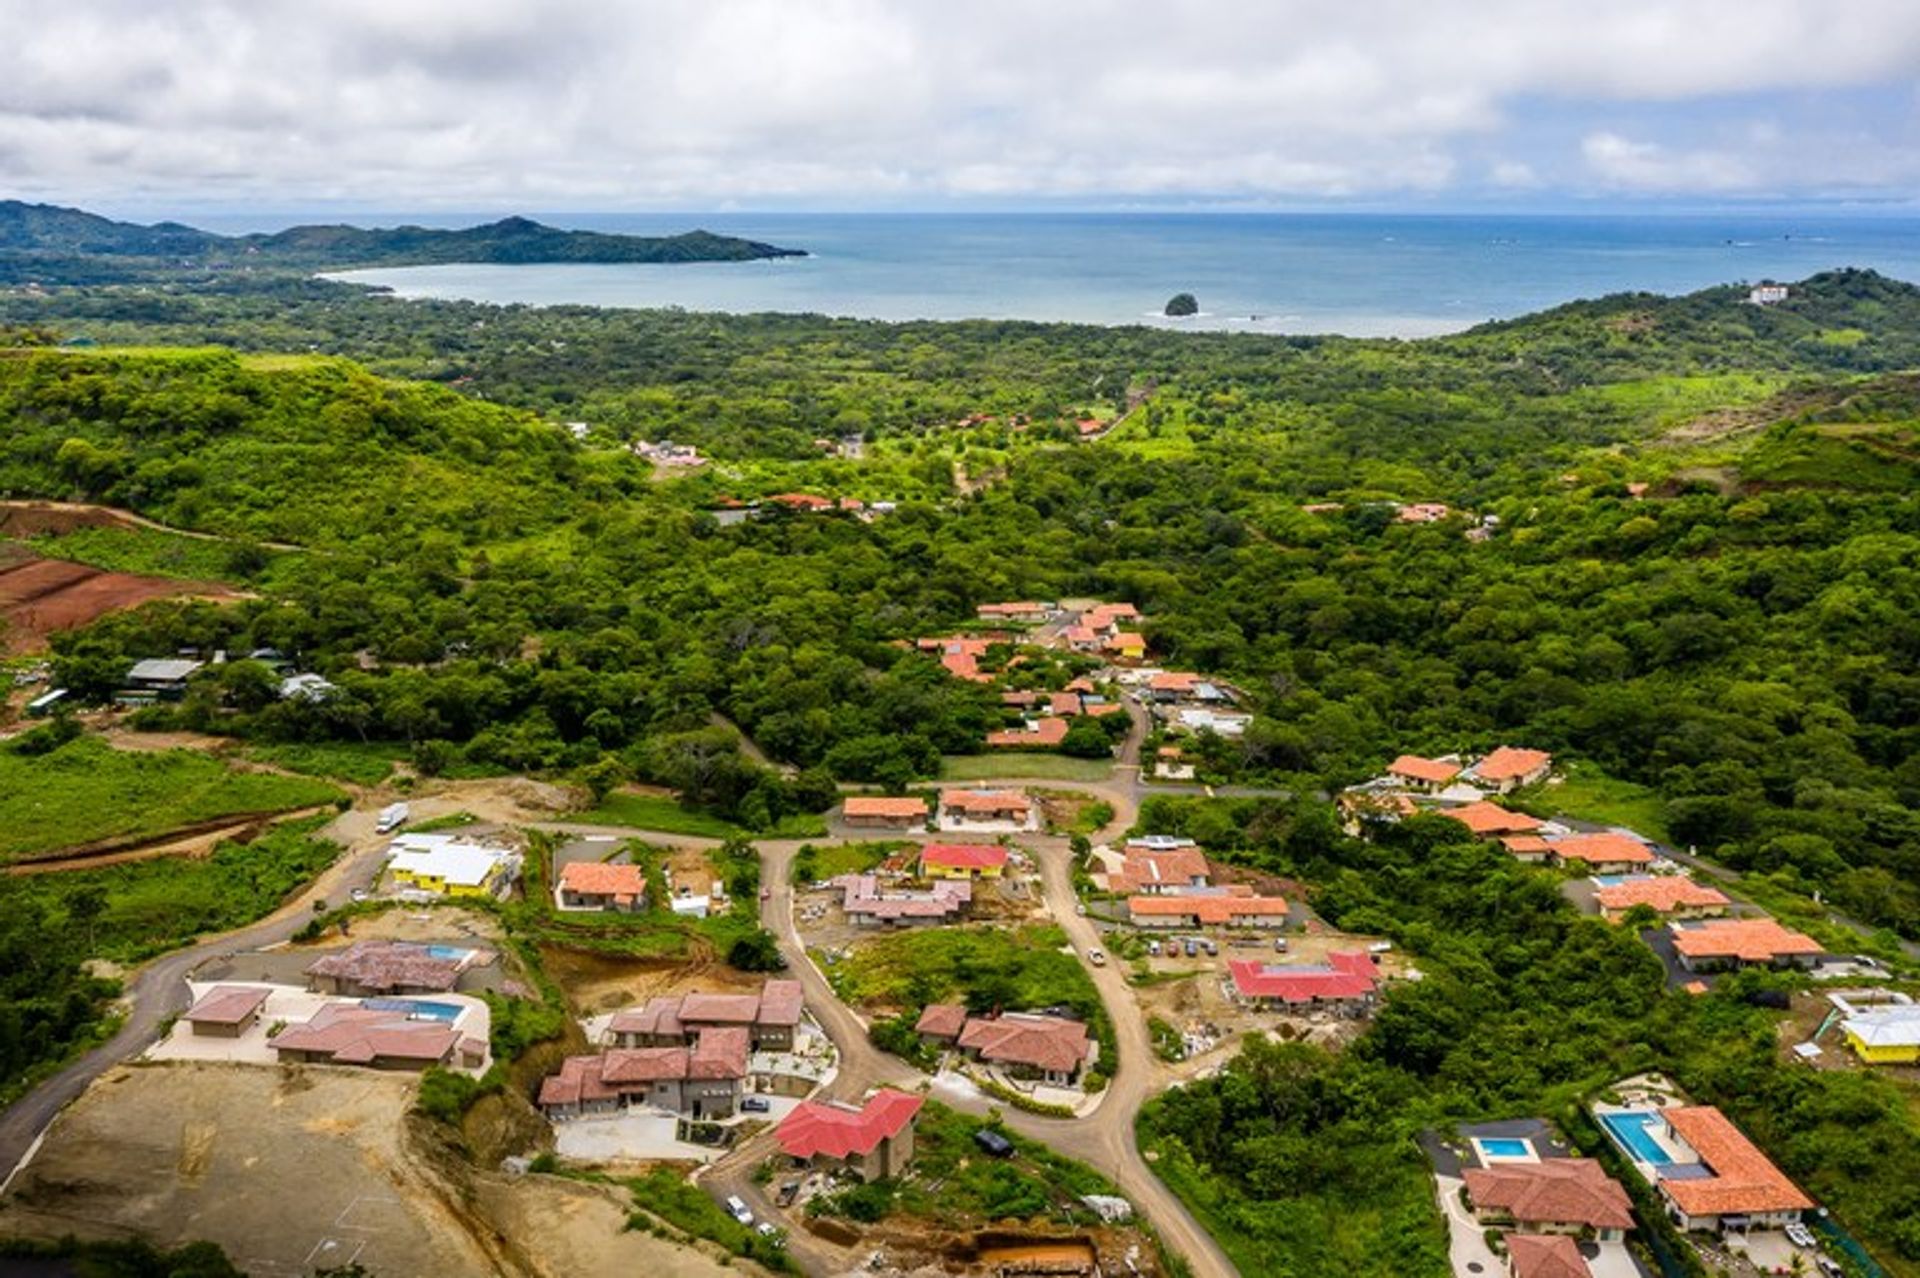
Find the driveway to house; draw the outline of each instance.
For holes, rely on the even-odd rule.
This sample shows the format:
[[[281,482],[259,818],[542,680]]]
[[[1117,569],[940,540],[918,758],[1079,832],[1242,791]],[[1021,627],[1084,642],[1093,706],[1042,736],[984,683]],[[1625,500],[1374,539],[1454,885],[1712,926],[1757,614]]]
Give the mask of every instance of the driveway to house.
[[[162,1024],[189,1007],[186,973],[209,959],[287,942],[315,915],[315,902],[342,900],[355,888],[370,888],[386,858],[385,840],[374,836],[375,812],[354,808],[318,832],[349,850],[301,893],[258,922],[156,958],[130,975],[125,984],[126,1017],[117,1032],[105,1043],[74,1060],[0,1113],[0,1191],[5,1188],[59,1111],[76,1098],[101,1074],[137,1055],[158,1038]]]

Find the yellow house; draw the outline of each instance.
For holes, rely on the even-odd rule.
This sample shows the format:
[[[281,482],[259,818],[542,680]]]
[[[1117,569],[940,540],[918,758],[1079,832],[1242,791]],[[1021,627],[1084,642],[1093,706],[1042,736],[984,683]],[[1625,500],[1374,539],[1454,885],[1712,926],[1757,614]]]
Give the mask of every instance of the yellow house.
[[[1859,1012],[1842,1022],[1841,1028],[1846,1041],[1862,1062],[1870,1064],[1920,1064],[1920,1005],[1898,1004]]]
[[[389,867],[395,884],[404,889],[452,897],[498,896],[511,883],[516,859],[506,851],[443,835],[407,835],[395,840]]]
[[[929,879],[997,879],[1002,877],[1007,857],[1007,849],[994,845],[929,843],[924,847],[921,859],[921,875]]]
[[[1144,636],[1138,633],[1121,631],[1117,633],[1106,641],[1107,650],[1119,657],[1137,659],[1145,656],[1147,645]]]

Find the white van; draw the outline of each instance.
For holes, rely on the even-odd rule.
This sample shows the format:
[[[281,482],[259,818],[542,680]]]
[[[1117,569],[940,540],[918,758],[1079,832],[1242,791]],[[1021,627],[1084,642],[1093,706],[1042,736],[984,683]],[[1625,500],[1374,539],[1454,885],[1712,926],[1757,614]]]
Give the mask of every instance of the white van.
[[[744,1201],[738,1196],[729,1196],[725,1201],[726,1208],[736,1221],[744,1226],[752,1226],[754,1219],[753,1214]]]

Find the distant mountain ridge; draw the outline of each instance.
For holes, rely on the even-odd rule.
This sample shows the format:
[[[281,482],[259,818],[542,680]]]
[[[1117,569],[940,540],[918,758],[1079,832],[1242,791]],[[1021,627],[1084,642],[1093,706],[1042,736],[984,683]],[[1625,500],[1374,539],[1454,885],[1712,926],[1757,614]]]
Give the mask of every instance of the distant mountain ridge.
[[[78,209],[0,200],[0,253],[17,258],[27,254],[55,261],[77,257],[149,259],[207,266],[256,265],[306,269],[462,263],[528,264],[543,263],[667,263],[745,261],[805,255],[804,251],[698,230],[662,238],[556,229],[520,216],[455,231],[409,226],[369,229],[343,225],[304,225],[269,234],[225,236],[173,222],[142,225],[117,221]]]

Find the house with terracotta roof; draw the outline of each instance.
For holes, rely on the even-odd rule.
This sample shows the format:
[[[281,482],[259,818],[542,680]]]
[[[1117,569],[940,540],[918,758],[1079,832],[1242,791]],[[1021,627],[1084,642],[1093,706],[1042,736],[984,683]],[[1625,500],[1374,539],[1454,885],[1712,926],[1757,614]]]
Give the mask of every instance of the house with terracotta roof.
[[[1553,845],[1544,837],[1530,834],[1501,836],[1499,841],[1503,848],[1517,861],[1529,864],[1546,865],[1550,863]]]
[[[1342,817],[1342,828],[1351,837],[1363,837],[1369,826],[1391,824],[1418,813],[1420,809],[1410,795],[1367,788],[1355,788],[1340,793],[1337,805]]]
[[[1103,646],[1105,652],[1117,659],[1138,661],[1146,656],[1147,642],[1143,634],[1136,632],[1122,630],[1115,633],[1106,639]]]
[[[311,990],[322,993],[358,997],[450,992],[476,952],[469,951],[464,959],[434,954],[426,945],[387,941],[362,941],[343,951],[326,953],[305,968]]]
[[[1689,971],[1705,971],[1752,966],[1779,967],[1811,967],[1823,952],[1821,945],[1810,937],[1787,928],[1771,918],[1730,918],[1671,924],[1672,944],[1681,964]]]
[[[1389,764],[1385,773],[1392,782],[1405,789],[1432,794],[1444,788],[1461,773],[1461,765],[1454,760],[1432,759],[1404,753]]]
[[[564,911],[612,911],[632,913],[646,908],[646,882],[644,870],[636,865],[593,862],[572,862],[561,867],[554,888],[555,907]]]
[[[1181,893],[1130,896],[1127,903],[1130,923],[1139,928],[1280,928],[1288,921],[1290,907],[1283,898],[1236,892],[1230,889],[1199,889]]]
[[[933,1045],[944,1047],[954,1046],[964,1029],[969,1016],[967,1008],[960,1004],[935,1003],[927,1005],[922,1011],[915,1025],[916,1033]]]
[[[775,1138],[783,1153],[798,1165],[817,1170],[852,1172],[869,1182],[903,1175],[913,1157],[914,1128],[924,1099],[892,1088],[881,1088],[858,1107],[840,1102],[805,1101],[789,1113],[775,1129]]]
[[[282,1063],[342,1064],[381,1070],[423,1070],[431,1066],[476,1065],[484,1059],[487,1045],[463,1035],[447,1021],[415,1018],[406,1009],[385,1009],[371,1003],[362,1005],[330,1004],[322,1007],[308,1022],[283,1029],[267,1041]]]
[[[967,912],[972,902],[973,886],[969,878],[935,880],[930,890],[885,889],[875,874],[843,874],[828,881],[827,888],[840,891],[842,908],[849,922],[857,926],[892,927],[941,924],[956,921]]]
[[[1420,524],[1439,522],[1447,518],[1451,512],[1447,505],[1439,503],[1411,503],[1398,506],[1395,510],[1395,518],[1398,522]]]
[[[816,512],[834,509],[837,505],[832,499],[809,493],[790,492],[771,495],[764,501],[793,511]]]
[[[1616,831],[1560,835],[1549,839],[1549,864],[1576,868],[1590,874],[1624,874],[1642,870],[1656,859],[1650,847],[1638,838]]]
[[[873,796],[850,796],[843,802],[842,815],[844,823],[851,828],[909,831],[925,829],[929,812],[926,800],[915,797]]]
[[[599,1054],[566,1057],[559,1072],[543,1081],[537,1101],[548,1119],[557,1121],[633,1108],[652,1107],[701,1119],[725,1118],[735,1114],[748,1072],[749,1032],[742,1027],[711,1027],[698,1031],[687,1045],[612,1049]]]
[[[1592,1278],[1592,1271],[1574,1238],[1564,1234],[1535,1234],[1513,1233],[1505,1236],[1508,1258],[1508,1270],[1513,1278]]]
[[[964,635],[920,639],[917,645],[921,651],[936,653],[943,667],[953,676],[973,682],[990,683],[995,677],[979,669],[979,662],[995,640]]]
[[[1089,1035],[1085,1023],[1067,1018],[1009,1011],[997,1017],[968,1017],[955,1043],[961,1053],[1000,1069],[1015,1078],[1033,1079],[1057,1086],[1072,1086],[1097,1057],[1098,1045]]]
[[[1333,1006],[1356,1012],[1371,1004],[1378,992],[1379,976],[1371,955],[1363,951],[1331,952],[1324,963],[1274,965],[1255,960],[1231,960],[1228,965],[1231,985],[1236,999],[1257,1008],[1292,1010],[1316,1006]]]
[[[1507,809],[1491,802],[1481,801],[1456,807],[1438,809],[1437,814],[1462,823],[1475,835],[1483,838],[1532,833],[1542,828],[1544,822],[1528,814]]]
[[[605,1041],[615,1048],[638,1048],[689,1045],[700,1033],[713,1028],[738,1028],[747,1033],[754,1051],[790,1051],[802,1016],[804,1000],[801,982],[783,979],[766,981],[758,994],[725,994],[694,992],[679,996],[656,996],[641,1007],[614,1014],[605,1033]]]
[[[990,830],[1013,831],[1030,829],[1035,825],[1036,810],[1032,800],[1023,792],[951,789],[941,793],[939,811],[941,828],[949,830]]]
[[[182,1016],[195,1037],[238,1038],[256,1023],[272,991],[260,986],[216,986],[200,996]]]
[[[1544,781],[1551,771],[1552,755],[1543,751],[1503,746],[1495,749],[1467,770],[1467,778],[1501,794]]]
[[[1052,602],[1030,601],[1012,601],[982,604],[977,607],[976,614],[982,621],[1033,623],[1045,621],[1058,615],[1058,606]]]
[[[1110,889],[1140,895],[1153,895],[1181,893],[1209,887],[1210,866],[1204,853],[1192,841],[1182,840],[1178,846],[1163,848],[1144,846],[1138,842],[1130,843],[1124,848],[1122,869],[1110,876]]]
[[[1178,745],[1162,745],[1156,752],[1154,760],[1154,774],[1162,780],[1192,780],[1196,773],[1195,767]]]
[[[1718,1109],[1711,1106],[1686,1106],[1658,1111],[1659,1126],[1680,1158],[1655,1170],[1656,1186],[1676,1223],[1686,1230],[1712,1232],[1782,1227],[1797,1220],[1815,1204]]]
[[[1508,1228],[1527,1234],[1548,1233],[1594,1237],[1604,1241],[1619,1241],[1634,1224],[1629,1196],[1592,1158],[1555,1158],[1497,1163],[1465,1169],[1462,1174],[1475,1218],[1487,1227]]]
[[[987,747],[1006,749],[1049,749],[1059,746],[1066,738],[1069,726],[1066,719],[1052,715],[1026,720],[1021,728],[988,732],[984,740]]]
[[[924,844],[919,861],[921,877],[932,879],[996,879],[1002,877],[1008,858],[1008,849],[997,845],[970,843],[935,843]]]
[[[1662,915],[1675,918],[1700,918],[1724,916],[1730,908],[1730,898],[1716,889],[1702,885],[1683,875],[1637,877],[1599,886],[1595,892],[1595,900],[1602,918],[1616,923],[1630,910],[1643,905]]]

